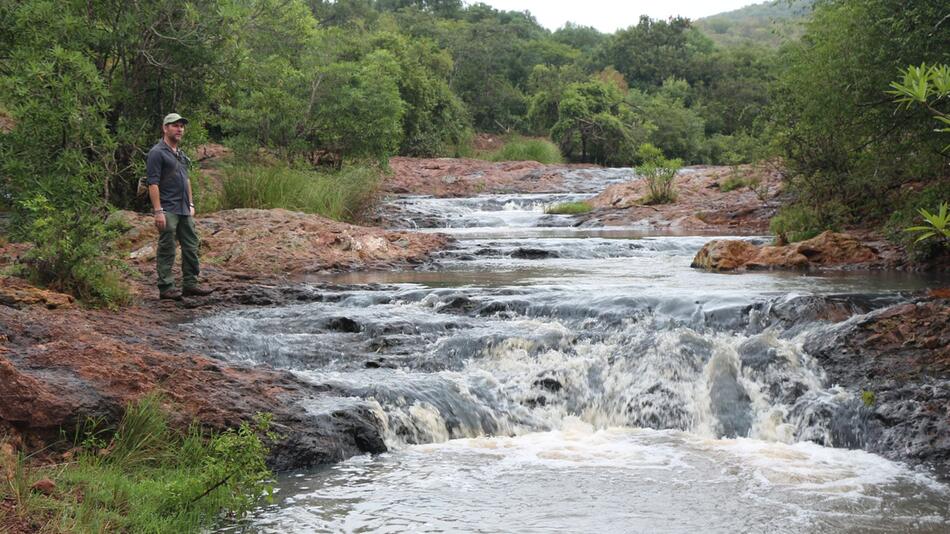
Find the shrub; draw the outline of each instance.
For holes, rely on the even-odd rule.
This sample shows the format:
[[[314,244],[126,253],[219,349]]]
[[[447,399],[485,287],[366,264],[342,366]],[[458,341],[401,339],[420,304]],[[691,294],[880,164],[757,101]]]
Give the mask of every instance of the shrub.
[[[569,202],[561,203],[545,207],[544,213],[548,214],[553,214],[572,215],[588,213],[594,208],[586,201],[576,201],[574,202]]]
[[[95,213],[78,209],[56,210],[45,196],[38,194],[31,199],[21,202],[21,206],[28,214],[21,232],[35,244],[22,258],[21,273],[29,278],[32,282],[74,295],[88,305],[115,307],[129,302],[130,295],[127,287],[118,274],[123,265],[118,259],[113,246],[113,241],[116,236],[115,230],[106,227],[102,218]]]
[[[745,178],[733,175],[722,181],[719,185],[720,191],[725,192],[729,192],[744,187],[752,187],[753,183],[752,181]]]
[[[676,201],[676,193],[674,189],[674,178],[682,165],[682,161],[678,159],[668,159],[664,157],[659,149],[650,144],[642,144],[637,152],[644,161],[643,165],[637,167],[637,173],[647,181],[648,189],[648,195],[643,199],[643,203],[649,205],[670,203]]]
[[[354,166],[338,171],[318,171],[293,168],[283,163],[271,165],[260,164],[230,165],[222,168],[225,175],[219,202],[221,209],[247,208],[269,209],[280,208],[318,214],[337,220],[354,220],[361,214],[374,197],[379,183],[379,170],[369,167]]]
[[[846,210],[840,206],[835,210],[834,205],[829,203],[820,209],[801,204],[792,204],[782,207],[779,212],[770,222],[770,231],[776,235],[777,243],[782,244],[806,240],[816,236],[826,230],[840,230],[840,223]]]
[[[514,136],[508,140],[502,148],[488,154],[487,159],[494,161],[534,161],[545,164],[558,164],[564,161],[559,149],[554,143],[545,139],[527,138],[519,136]]]

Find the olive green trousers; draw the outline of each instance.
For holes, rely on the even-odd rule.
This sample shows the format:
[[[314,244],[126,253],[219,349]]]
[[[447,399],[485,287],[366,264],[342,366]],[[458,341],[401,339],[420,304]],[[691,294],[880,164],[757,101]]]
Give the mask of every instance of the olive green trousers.
[[[156,257],[158,281],[158,287],[160,291],[165,291],[174,287],[174,281],[172,270],[176,256],[176,241],[180,244],[182,260],[182,287],[193,287],[197,285],[199,270],[199,260],[198,255],[199,239],[195,230],[194,217],[165,212],[166,225],[164,230],[160,232]]]

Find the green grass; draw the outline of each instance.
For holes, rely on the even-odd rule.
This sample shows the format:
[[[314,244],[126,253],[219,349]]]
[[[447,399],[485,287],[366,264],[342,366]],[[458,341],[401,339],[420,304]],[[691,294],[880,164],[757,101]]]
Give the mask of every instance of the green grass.
[[[481,158],[496,162],[507,161],[534,161],[545,164],[557,164],[565,162],[558,147],[548,139],[527,138],[519,136],[513,136],[506,140],[503,148],[487,153]]]
[[[222,168],[224,178],[216,205],[222,209],[247,208],[269,209],[278,208],[317,214],[337,220],[355,220],[374,199],[380,180],[380,175],[377,169],[359,166],[349,167],[342,170],[321,172],[307,169],[297,169],[284,164],[249,164],[230,164]]]
[[[553,205],[545,208],[544,213],[549,214],[572,215],[588,213],[594,208],[586,201],[577,201],[575,202],[567,202]]]
[[[255,426],[244,424],[238,429],[206,437],[195,425],[184,433],[170,429],[159,396],[148,396],[128,407],[125,416],[115,431],[97,431],[95,423],[76,433],[80,451],[73,460],[64,464],[33,466],[21,454],[7,471],[13,474],[4,486],[0,480],[0,498],[14,502],[16,514],[39,526],[38,531],[56,533],[91,533],[124,532],[165,534],[196,532],[215,523],[223,514],[242,515],[264,495],[270,492],[266,482],[271,476],[264,463],[267,451],[257,434],[265,431],[270,421],[262,417]],[[57,484],[54,493],[48,496],[28,490],[33,483],[41,478],[50,478]]]
[[[728,177],[719,184],[720,191],[724,192],[728,192],[753,185],[753,181],[751,180],[733,175]]]

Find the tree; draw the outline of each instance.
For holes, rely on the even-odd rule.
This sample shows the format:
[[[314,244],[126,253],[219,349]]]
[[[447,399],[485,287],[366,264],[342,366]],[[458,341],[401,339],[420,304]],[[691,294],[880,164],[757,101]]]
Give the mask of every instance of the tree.
[[[624,101],[622,91],[613,84],[594,79],[586,82],[569,84],[559,105],[559,119],[552,129],[552,137],[559,145],[563,154],[568,158],[586,162],[593,162],[605,164],[629,164],[634,160],[636,148],[648,130],[648,126],[638,122]]]

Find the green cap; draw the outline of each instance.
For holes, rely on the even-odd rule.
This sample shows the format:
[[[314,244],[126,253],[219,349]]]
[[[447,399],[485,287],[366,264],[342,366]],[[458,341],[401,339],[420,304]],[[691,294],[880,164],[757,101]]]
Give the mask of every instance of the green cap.
[[[181,122],[187,125],[188,120],[184,118],[180,115],[176,113],[170,113],[164,117],[163,121],[163,125],[174,124],[172,123]]]

